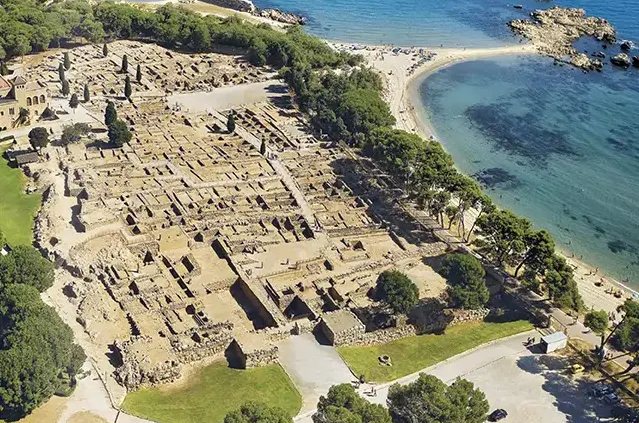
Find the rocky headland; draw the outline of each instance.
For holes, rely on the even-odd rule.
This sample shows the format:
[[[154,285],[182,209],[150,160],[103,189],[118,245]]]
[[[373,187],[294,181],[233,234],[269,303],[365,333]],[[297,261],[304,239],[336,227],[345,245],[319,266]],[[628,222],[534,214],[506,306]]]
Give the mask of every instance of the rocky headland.
[[[583,53],[578,52],[573,45],[576,40],[584,36],[589,36],[606,43],[614,43],[616,39],[616,31],[606,19],[595,17],[586,17],[584,9],[562,8],[556,6],[546,10],[537,10],[531,13],[531,19],[521,19],[508,22],[514,33],[530,40],[535,46],[539,52],[554,58],[558,61],[569,63],[577,67],[588,71],[593,70],[601,70],[603,63],[599,57],[590,57]]]
[[[304,25],[306,22],[306,18],[292,13],[283,12],[277,9],[257,9],[251,14],[258,16],[269,19],[275,21],[293,25]]]

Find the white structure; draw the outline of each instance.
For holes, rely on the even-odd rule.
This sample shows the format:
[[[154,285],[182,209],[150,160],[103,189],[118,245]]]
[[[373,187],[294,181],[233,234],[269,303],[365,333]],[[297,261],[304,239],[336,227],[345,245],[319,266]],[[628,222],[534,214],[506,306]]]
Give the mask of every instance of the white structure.
[[[544,353],[551,353],[559,349],[566,348],[568,338],[563,332],[557,332],[552,334],[545,336],[541,338],[541,347]]]

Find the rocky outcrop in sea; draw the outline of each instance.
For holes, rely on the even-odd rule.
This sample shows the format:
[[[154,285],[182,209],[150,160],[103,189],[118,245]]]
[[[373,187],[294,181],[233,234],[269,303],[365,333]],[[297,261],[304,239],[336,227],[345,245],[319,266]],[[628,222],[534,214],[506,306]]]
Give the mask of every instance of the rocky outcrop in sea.
[[[585,10],[581,9],[555,7],[545,10],[537,10],[531,13],[531,19],[521,19],[510,21],[509,25],[513,32],[530,40],[541,53],[585,70],[601,70],[603,63],[597,58],[591,58],[575,49],[573,45],[576,40],[586,35],[607,43],[614,43],[616,39],[616,31],[607,20],[596,17],[586,17]]]
[[[304,25],[306,22],[306,18],[292,13],[283,12],[277,9],[262,9],[260,10],[256,10],[253,14],[257,16],[263,17],[275,21],[293,25]]]

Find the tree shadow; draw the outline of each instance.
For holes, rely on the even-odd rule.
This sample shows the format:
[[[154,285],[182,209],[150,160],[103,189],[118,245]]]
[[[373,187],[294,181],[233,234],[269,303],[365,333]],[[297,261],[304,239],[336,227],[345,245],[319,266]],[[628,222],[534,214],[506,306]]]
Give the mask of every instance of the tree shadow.
[[[591,382],[584,378],[570,374],[567,369],[571,362],[566,358],[542,354],[521,356],[518,360],[516,365],[525,372],[541,376],[545,379],[541,388],[554,398],[553,405],[566,416],[566,421],[570,423],[595,423],[610,418],[612,408],[595,399],[588,396],[588,389],[592,386]]]

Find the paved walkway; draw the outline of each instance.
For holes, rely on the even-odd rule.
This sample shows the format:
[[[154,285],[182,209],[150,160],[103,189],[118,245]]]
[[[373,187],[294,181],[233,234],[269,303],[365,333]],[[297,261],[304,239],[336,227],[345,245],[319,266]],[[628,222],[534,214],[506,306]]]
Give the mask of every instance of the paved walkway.
[[[303,404],[300,413],[304,413],[315,409],[320,396],[325,395],[331,386],[343,383],[349,383],[355,378],[334,347],[319,344],[312,334],[304,334],[299,336],[293,336],[279,343],[279,362],[293,381],[303,398]]]

